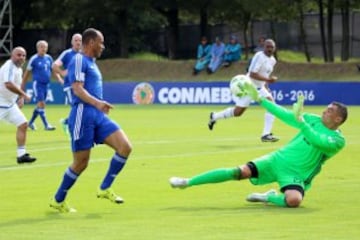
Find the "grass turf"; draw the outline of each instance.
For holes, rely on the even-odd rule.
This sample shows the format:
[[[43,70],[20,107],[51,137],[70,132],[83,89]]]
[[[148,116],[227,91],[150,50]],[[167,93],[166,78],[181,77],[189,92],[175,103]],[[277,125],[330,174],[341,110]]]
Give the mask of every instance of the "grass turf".
[[[349,108],[350,115],[342,130],[347,139],[347,146],[343,151],[329,161],[315,180],[312,189],[308,192],[301,207],[297,209],[281,208],[269,205],[247,203],[244,199],[248,193],[277,187],[276,185],[260,186],[253,186],[247,181],[208,185],[183,190],[171,189],[167,179],[172,176],[190,176],[214,168],[236,166],[282,146],[294,135],[295,130],[276,120],[273,133],[281,137],[281,141],[274,143],[261,143],[259,139],[263,123],[263,109],[254,105],[242,118],[219,121],[211,133],[207,128],[209,111],[223,109],[226,106],[152,106],[118,105],[109,115],[123,127],[133,144],[133,152],[127,164],[113,185],[114,190],[125,199],[124,205],[115,205],[106,200],[95,198],[96,191],[107,169],[109,160],[114,152],[107,147],[100,145],[94,148],[89,166],[69,193],[67,201],[79,211],[74,214],[60,214],[49,208],[48,203],[59,185],[64,171],[71,161],[71,155],[68,138],[64,135],[58,122],[69,111],[67,106],[47,106],[47,117],[58,129],[52,133],[42,130],[39,118],[37,122],[38,130],[28,132],[27,150],[39,159],[35,164],[18,166],[15,161],[15,126],[0,123],[0,150],[1,154],[0,169],[0,239],[95,239],[198,239],[358,239],[360,234],[359,205],[360,199],[358,173],[360,163],[357,159],[360,153],[359,144],[359,126],[360,108],[353,106]],[[324,107],[305,107],[306,111],[320,113]],[[29,119],[33,106],[26,106],[24,111]]]

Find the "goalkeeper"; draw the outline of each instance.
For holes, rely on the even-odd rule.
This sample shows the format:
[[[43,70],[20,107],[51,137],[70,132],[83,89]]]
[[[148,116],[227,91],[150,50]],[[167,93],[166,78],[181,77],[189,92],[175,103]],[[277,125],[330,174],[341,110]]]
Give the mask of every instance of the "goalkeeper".
[[[300,130],[296,136],[286,145],[278,150],[235,168],[225,168],[215,169],[190,178],[171,177],[170,182],[171,186],[175,188],[185,188],[197,185],[212,183],[218,183],[231,180],[235,180],[250,179],[251,184],[258,185],[266,184],[277,182],[280,189],[280,194],[273,190],[263,193],[252,193],[247,197],[247,201],[254,202],[264,202],[273,204],[284,207],[296,207],[300,206],[306,190],[310,188],[313,179],[320,171],[323,164],[331,157],[340,151],[345,145],[345,140],[338,127],[347,120],[347,110],[346,106],[338,102],[333,102],[329,104],[321,116],[302,112],[304,97],[299,95],[297,102],[293,106],[292,110],[286,109],[264,98],[260,98],[256,90],[251,84],[246,84],[245,89],[248,95],[268,111],[287,124]]]

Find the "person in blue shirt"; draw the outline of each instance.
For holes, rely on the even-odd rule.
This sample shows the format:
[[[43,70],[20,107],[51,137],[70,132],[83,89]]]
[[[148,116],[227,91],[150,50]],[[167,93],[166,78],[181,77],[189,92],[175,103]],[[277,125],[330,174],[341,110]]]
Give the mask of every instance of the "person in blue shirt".
[[[215,39],[215,44],[214,42],[211,48],[211,59],[207,69],[207,72],[210,74],[214,73],[220,66],[223,62],[223,57],[225,50],[225,45],[218,36]]]
[[[108,199],[114,203],[119,204],[124,202],[122,198],[114,193],[111,186],[116,177],[123,168],[131,152],[132,148],[131,144],[127,136],[120,126],[108,117],[108,113],[114,107],[103,99],[102,77],[101,73],[96,63],[96,58],[100,57],[104,49],[104,36],[100,31],[93,28],[87,28],[82,35],[82,41],[83,47],[81,52],[75,55],[68,67],[68,75],[72,89],[72,101],[71,110],[69,116],[69,128],[71,135],[71,143],[73,155],[73,163],[66,169],[61,183],[55,195],[50,204],[51,207],[61,212],[75,212],[76,210],[68,205],[65,199],[68,192],[75,183],[79,176],[86,168],[89,162],[91,149],[95,144],[105,144],[109,146],[114,150],[114,154],[111,159],[109,168],[101,184],[97,193],[97,197]]]
[[[224,61],[223,66],[228,67],[234,62],[235,62],[241,59],[242,49],[240,44],[238,41],[236,36],[232,35],[229,42],[225,47],[224,57]]]
[[[211,52],[210,54],[211,49],[211,45],[208,42],[207,38],[204,36],[203,36],[199,45],[198,44],[197,53],[197,60],[193,71],[193,75],[196,75],[201,71],[206,68],[206,67],[209,63],[211,58]]]
[[[67,73],[67,69],[70,62],[75,55],[81,50],[82,42],[82,38],[81,34],[77,33],[76,33],[72,36],[71,43],[72,47],[63,51],[55,61],[52,66],[53,71],[54,71],[58,78],[62,79],[63,83],[64,82],[63,86],[63,90],[65,94],[65,103],[67,104],[71,104],[72,100],[71,95],[71,87],[69,79]],[[66,134],[69,134],[68,127],[68,118],[66,118],[61,120],[61,122],[63,129]]]
[[[48,48],[48,43],[44,40],[39,40],[36,44],[37,53],[32,56],[29,61],[23,76],[22,88],[25,89],[25,85],[30,75],[30,71],[32,73],[33,83],[33,91],[37,104],[34,110],[31,118],[28,124],[29,128],[33,130],[37,130],[36,129],[34,122],[38,116],[40,116],[46,130],[50,131],[55,130],[55,127],[48,123],[45,112],[47,93],[52,74],[52,68],[53,58],[47,54]]]

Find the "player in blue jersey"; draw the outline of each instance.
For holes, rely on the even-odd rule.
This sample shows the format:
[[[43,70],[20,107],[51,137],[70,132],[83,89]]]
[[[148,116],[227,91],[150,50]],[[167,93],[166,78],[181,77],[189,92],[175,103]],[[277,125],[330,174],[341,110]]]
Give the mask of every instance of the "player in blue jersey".
[[[66,102],[66,103],[71,104],[71,87],[68,76],[67,75],[67,71],[69,64],[72,59],[81,49],[82,42],[82,38],[81,34],[77,33],[72,36],[71,42],[72,46],[72,47],[63,51],[60,55],[55,61],[52,66],[53,71],[54,71],[58,78],[58,79],[62,79],[63,83],[64,81],[63,88],[65,94]],[[69,134],[68,127],[68,118],[66,118],[61,120],[61,122],[63,129],[66,134]]]
[[[64,174],[63,179],[53,199],[49,206],[61,212],[75,212],[76,210],[68,205],[65,200],[67,194],[80,175],[86,168],[89,162],[91,149],[94,145],[104,143],[112,148],[115,152],[112,157],[108,171],[103,180],[97,193],[97,198],[105,198],[117,204],[123,203],[123,199],[115,194],[111,187],[115,178],[123,168],[130,154],[132,147],[125,132],[113,121],[107,115],[113,106],[103,99],[102,76],[95,61],[101,54],[104,49],[104,39],[103,35],[100,31],[93,28],[89,28],[84,31],[82,35],[83,45],[82,52],[75,55],[68,67],[68,76],[72,87],[73,95],[72,93],[73,100],[69,117],[69,128],[71,135],[71,142],[73,154],[73,162],[67,169]]]
[[[45,112],[46,102],[48,87],[51,79],[53,58],[47,54],[48,48],[48,44],[45,40],[40,40],[36,43],[37,53],[32,56],[29,61],[27,66],[23,77],[22,88],[25,89],[25,85],[30,75],[30,71],[32,73],[33,83],[33,88],[34,94],[37,104],[32,116],[30,120],[28,125],[32,130],[36,130],[34,123],[39,114],[44,125],[45,130],[49,130],[50,131],[55,130],[55,127],[48,123]]]

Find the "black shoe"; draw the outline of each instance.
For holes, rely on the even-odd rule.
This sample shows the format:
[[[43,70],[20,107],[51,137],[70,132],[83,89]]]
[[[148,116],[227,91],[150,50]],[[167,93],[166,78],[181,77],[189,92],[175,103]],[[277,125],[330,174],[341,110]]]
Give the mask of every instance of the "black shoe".
[[[193,70],[193,75],[196,75],[200,72],[198,70],[194,69]]]
[[[208,123],[209,130],[213,130],[213,128],[216,122],[217,121],[213,120],[213,116],[214,112],[211,112],[210,115],[210,119]]]
[[[272,133],[268,133],[270,134],[263,135],[261,138],[261,141],[264,142],[275,142],[279,141],[279,138],[275,137],[274,137]]]
[[[37,158],[32,157],[27,153],[21,156],[22,157],[17,157],[17,163],[20,164],[27,163],[31,163],[37,160],[35,159]]]

